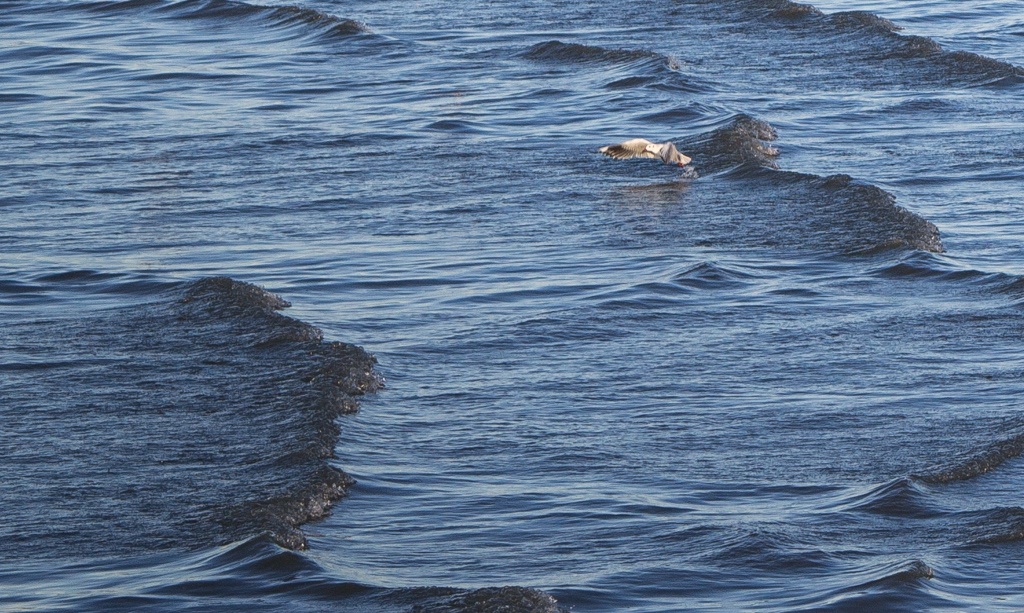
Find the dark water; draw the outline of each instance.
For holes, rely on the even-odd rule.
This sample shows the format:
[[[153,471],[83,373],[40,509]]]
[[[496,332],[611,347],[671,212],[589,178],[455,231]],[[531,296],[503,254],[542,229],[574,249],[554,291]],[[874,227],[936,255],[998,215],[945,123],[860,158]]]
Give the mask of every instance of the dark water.
[[[777,0],[651,0],[647,2],[372,3],[328,1],[272,6],[224,0],[92,2],[0,2],[0,510],[0,609],[43,611],[356,611],[1019,610],[1024,532],[1024,351],[1024,191],[1024,16],[1017,2],[828,0],[814,7]],[[637,136],[672,140],[695,161],[691,173],[647,161],[612,161],[596,154],[597,147]]]

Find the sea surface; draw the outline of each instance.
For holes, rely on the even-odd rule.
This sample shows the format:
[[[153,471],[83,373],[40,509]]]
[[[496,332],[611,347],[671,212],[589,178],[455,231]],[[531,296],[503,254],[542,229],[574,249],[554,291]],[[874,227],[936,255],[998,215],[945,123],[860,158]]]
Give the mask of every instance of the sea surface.
[[[814,6],[781,0],[511,0],[507,2],[315,0],[299,5],[251,0],[0,1],[0,611],[361,611],[365,612],[1020,611],[1024,604],[1024,15],[1019,0],[822,0]],[[602,157],[597,148],[634,137],[672,141],[694,161],[689,168]]]

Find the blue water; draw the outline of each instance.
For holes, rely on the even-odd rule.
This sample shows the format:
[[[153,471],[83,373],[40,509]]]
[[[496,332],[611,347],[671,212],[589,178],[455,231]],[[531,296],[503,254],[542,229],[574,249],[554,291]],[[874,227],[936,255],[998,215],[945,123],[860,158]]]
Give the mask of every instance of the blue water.
[[[1023,242],[1024,118],[1024,20],[1016,2],[824,0],[813,7],[780,0],[654,0],[644,3],[392,3],[317,1],[300,6],[213,0],[0,2],[0,458],[0,609],[43,611],[705,611],[1019,611],[1024,512]],[[673,141],[694,160],[688,172],[648,160],[611,161],[596,149],[633,137]]]

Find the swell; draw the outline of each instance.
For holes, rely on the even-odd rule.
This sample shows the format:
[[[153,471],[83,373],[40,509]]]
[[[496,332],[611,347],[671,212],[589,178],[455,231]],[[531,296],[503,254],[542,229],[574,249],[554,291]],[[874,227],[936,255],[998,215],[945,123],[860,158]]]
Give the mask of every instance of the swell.
[[[1008,281],[1014,278],[1004,273],[991,273],[962,265],[956,261],[931,254],[918,253],[911,254],[897,261],[887,261],[869,273],[874,276],[892,279],[929,279],[962,283],[992,288],[996,291],[1003,291]]]
[[[38,573],[27,572],[31,594],[19,601],[32,610],[62,610],[67,609],[95,611],[128,610],[180,610],[183,598],[204,602],[203,610],[234,610],[256,600],[265,608],[276,610],[324,610],[325,604],[334,609],[366,612],[417,611],[423,613],[459,613],[504,612],[563,613],[554,597],[536,589],[514,586],[475,588],[429,587],[387,588],[362,584],[338,575],[302,553],[282,549],[262,535],[220,547],[162,559],[156,565],[140,568],[125,560],[101,562],[79,572],[78,584],[66,585],[64,576],[50,568],[46,574],[47,589],[41,591],[32,581],[38,581]],[[82,589],[82,575],[86,575],[87,589]],[[114,573],[120,578],[115,583],[108,580]]]
[[[244,502],[227,519],[243,527],[250,522],[269,533],[278,544],[293,549],[305,549],[307,541],[299,528],[303,524],[323,518],[354,482],[350,477],[325,461],[333,457],[339,431],[336,420],[339,415],[355,412],[358,407],[356,397],[379,390],[384,381],[372,370],[376,359],[359,347],[339,342],[324,342],[321,330],[304,322],[281,315],[277,311],[291,305],[279,297],[251,284],[222,277],[201,280],[191,286],[182,301],[183,320],[202,324],[210,321],[245,322],[244,339],[254,352],[292,360],[289,370],[305,385],[293,399],[291,415],[273,427],[284,427],[292,433],[263,463],[288,474],[291,478],[287,485]]]
[[[604,62],[613,63],[623,63],[653,60],[671,68],[678,68],[678,61],[670,57],[652,51],[640,49],[616,49],[577,43],[567,43],[555,40],[535,44],[521,53],[522,57],[533,60],[572,63]]]
[[[826,14],[811,5],[782,0],[754,3],[744,0],[743,4],[760,15],[780,19],[809,31],[817,30],[826,33],[852,37],[874,49],[866,58],[877,61],[894,60],[921,60],[935,67],[953,81],[973,85],[1024,83],[1024,68],[999,60],[970,52],[945,50],[936,40],[927,37],[901,34],[901,28],[888,19],[864,11],[849,11]]]
[[[967,532],[971,544],[980,545],[997,545],[1024,541],[1024,508],[1019,507],[1003,507],[972,513],[971,524]]]
[[[606,86],[611,89],[618,89],[645,86],[661,87],[683,92],[707,92],[709,87],[681,73],[682,66],[678,58],[644,49],[631,49],[609,48],[593,45],[577,43],[568,43],[557,40],[552,40],[533,45],[519,54],[522,58],[533,61],[566,65],[593,64],[603,64],[634,71],[638,73],[616,79]]]
[[[945,481],[927,483],[918,476],[894,480],[841,499],[828,507],[829,511],[874,516],[882,521],[900,522],[900,529],[917,532],[919,539],[933,538],[940,542],[955,542],[962,545],[993,545],[1024,540],[1024,508],[1000,506],[988,508],[966,510],[959,508],[963,500],[943,496],[943,489],[928,487],[932,485],[946,485]],[[975,497],[984,501],[984,492]],[[846,521],[859,521],[852,516]]]
[[[340,17],[314,9],[296,5],[270,6],[256,5],[236,0],[180,0],[173,2],[157,0],[127,0],[119,1],[86,3],[78,6],[88,11],[105,14],[116,14],[124,12],[147,11],[174,19],[189,20],[256,20],[273,28],[294,29],[321,39],[340,39],[370,32],[369,28],[359,21]]]
[[[915,611],[941,608],[949,603],[932,595],[927,583],[936,576],[935,570],[922,559],[911,559],[887,564],[877,564],[850,574],[851,584],[829,590],[826,586],[813,603],[800,603],[806,606],[793,610],[810,611]]]
[[[776,160],[780,151],[769,143],[777,139],[777,131],[769,123],[744,114],[739,114],[729,120],[727,124],[710,132],[684,139],[676,144],[694,158],[693,165],[703,174],[717,173],[742,167],[779,169]]]
[[[1018,433],[964,453],[950,461],[918,473],[873,487],[866,491],[844,497],[831,508],[843,512],[854,512],[886,517],[905,522],[914,520],[917,530],[931,532],[944,541],[951,539],[966,545],[996,545],[1024,540],[1024,509],[1019,506],[998,506],[963,509],[965,499],[972,506],[986,501],[990,485],[981,485],[982,491],[973,491],[972,497],[964,498],[963,487],[954,487],[955,496],[947,496],[947,487],[974,480],[995,470],[1024,453],[1024,433]]]
[[[877,186],[857,181],[846,175],[821,176],[777,169],[779,150],[770,143],[777,138],[777,131],[767,122],[740,114],[718,129],[676,141],[681,150],[694,159],[693,165],[701,175],[717,175],[722,178],[755,183],[763,199],[753,208],[737,212],[738,219],[733,225],[763,244],[783,246],[795,244],[837,250],[842,253],[862,253],[895,248],[906,248],[937,252],[943,249],[937,228],[930,222],[898,205],[894,196]]]
[[[942,514],[935,506],[921,486],[914,479],[901,478],[873,487],[866,491],[845,498],[837,505],[837,509],[847,512],[860,512],[883,516],[924,519],[938,516]]]
[[[974,479],[992,471],[1009,461],[1020,456],[1024,451],[1024,433],[1019,433],[965,453],[960,457],[950,462],[913,475],[914,478],[928,484],[946,484]]]
[[[336,417],[357,410],[359,396],[380,389],[383,380],[373,371],[374,357],[355,345],[324,341],[320,329],[277,312],[289,303],[253,285],[223,277],[206,279],[164,293],[153,303],[44,320],[24,320],[0,330],[0,342],[15,349],[8,362],[30,365],[42,356],[62,357],[46,369],[12,370],[0,382],[0,393],[10,394],[11,404],[0,408],[5,427],[0,436],[11,461],[0,470],[12,493],[4,499],[11,506],[0,535],[16,552],[30,546],[37,557],[77,555],[102,556],[167,549],[193,549],[265,534],[282,546],[299,550],[308,546],[300,526],[325,516],[353,481],[331,462],[339,432]],[[75,275],[80,284],[90,276]]]

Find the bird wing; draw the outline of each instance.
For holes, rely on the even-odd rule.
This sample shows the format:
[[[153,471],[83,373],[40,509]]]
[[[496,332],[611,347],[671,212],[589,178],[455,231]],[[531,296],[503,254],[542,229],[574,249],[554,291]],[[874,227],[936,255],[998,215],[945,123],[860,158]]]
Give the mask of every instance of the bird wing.
[[[691,162],[692,158],[682,153],[675,147],[674,143],[668,142],[663,145],[660,154],[665,162],[670,164],[674,163],[683,166]]]
[[[605,146],[600,148],[599,152],[616,159],[627,159],[639,157],[658,159],[659,156],[647,150],[646,147],[653,143],[645,139],[639,138],[633,139],[614,145]]]

